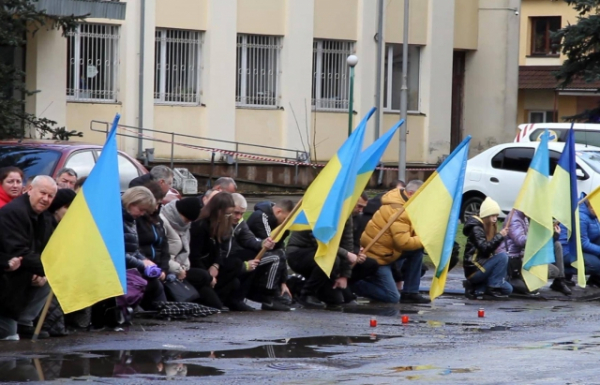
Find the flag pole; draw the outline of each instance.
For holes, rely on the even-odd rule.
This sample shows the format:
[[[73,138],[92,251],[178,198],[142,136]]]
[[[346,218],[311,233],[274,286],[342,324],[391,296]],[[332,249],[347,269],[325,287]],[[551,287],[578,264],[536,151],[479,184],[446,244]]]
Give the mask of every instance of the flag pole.
[[[41,329],[46,317],[54,296],[53,291],[51,290],[48,296],[45,304],[41,314],[34,332],[34,335],[32,336],[32,340],[36,341],[41,331]]]
[[[364,249],[361,254],[366,254],[370,249],[383,235],[399,217],[405,210],[402,206],[397,212],[392,215],[386,224],[372,240]]]
[[[270,238],[276,238],[279,234],[279,233],[283,227],[284,228],[295,215],[301,207],[303,198],[301,198],[297,203],[293,209],[289,214],[288,216],[281,225],[280,225],[271,233]],[[264,246],[254,259],[260,261],[266,252],[267,250]]]

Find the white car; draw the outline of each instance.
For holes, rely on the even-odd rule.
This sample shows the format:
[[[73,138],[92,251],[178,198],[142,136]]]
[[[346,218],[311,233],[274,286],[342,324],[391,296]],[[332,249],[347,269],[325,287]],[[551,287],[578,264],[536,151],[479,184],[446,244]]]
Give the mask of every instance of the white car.
[[[488,196],[497,201],[501,208],[503,217],[510,212],[521,188],[534,153],[538,146],[539,142],[522,142],[520,143],[508,143],[495,146],[474,157],[468,161],[465,178],[461,211],[461,217],[463,221],[470,216],[478,214],[481,203]],[[588,193],[600,185],[600,147],[587,146],[576,144],[576,154],[578,182],[578,191]],[[550,162],[550,174],[552,175],[564,147],[564,143],[549,142]]]
[[[566,142],[568,132],[571,127],[571,123],[534,123],[532,124],[522,124],[518,126],[518,130],[514,142],[534,142],[539,141],[541,135],[545,130],[549,130],[550,141],[559,142]],[[575,139],[576,143],[591,145],[600,147],[600,124],[586,123],[576,123],[572,126],[575,133]]]

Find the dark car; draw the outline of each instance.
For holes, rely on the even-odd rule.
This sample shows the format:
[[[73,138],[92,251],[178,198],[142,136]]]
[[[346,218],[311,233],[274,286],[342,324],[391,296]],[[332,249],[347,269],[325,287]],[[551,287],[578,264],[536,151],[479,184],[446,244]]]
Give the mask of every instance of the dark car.
[[[101,152],[101,146],[76,142],[63,141],[31,140],[25,139],[21,141],[0,141],[0,167],[15,166],[23,170],[27,178],[31,176],[44,175],[49,175],[55,178],[58,171],[65,166],[76,171],[79,177],[87,176],[94,166]],[[136,160],[123,152],[119,151],[118,162],[120,181],[120,187],[122,192],[126,190],[131,180],[141,175],[148,173],[147,169]]]

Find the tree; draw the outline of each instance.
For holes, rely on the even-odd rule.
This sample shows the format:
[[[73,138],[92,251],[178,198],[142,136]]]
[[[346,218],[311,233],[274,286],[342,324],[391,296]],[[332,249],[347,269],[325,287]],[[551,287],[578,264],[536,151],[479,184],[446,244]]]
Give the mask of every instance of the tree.
[[[83,136],[80,132],[68,131],[63,127],[58,127],[56,122],[46,118],[40,118],[30,113],[25,112],[25,97],[41,91],[39,90],[27,90],[24,83],[25,73],[19,69],[15,67],[13,63],[3,63],[0,57],[0,138],[22,138],[25,134],[26,127],[33,129],[45,136],[49,135],[54,139],[66,140],[73,136]],[[86,16],[57,16],[51,15],[37,9],[34,1],[28,0],[2,0],[0,7],[0,47],[11,48],[24,47],[28,36],[32,36],[42,28],[55,29],[60,29],[64,35],[75,29],[77,25]],[[13,97],[12,93],[24,96],[20,98]]]
[[[578,20],[576,24],[569,25],[557,32],[552,36],[560,42],[561,51],[567,58],[555,75],[559,82],[559,88],[565,88],[576,80],[583,80],[590,83],[600,82],[600,0],[563,0],[578,12]],[[591,110],[587,110],[582,113],[564,118],[573,121],[596,121],[600,116],[600,106]]]

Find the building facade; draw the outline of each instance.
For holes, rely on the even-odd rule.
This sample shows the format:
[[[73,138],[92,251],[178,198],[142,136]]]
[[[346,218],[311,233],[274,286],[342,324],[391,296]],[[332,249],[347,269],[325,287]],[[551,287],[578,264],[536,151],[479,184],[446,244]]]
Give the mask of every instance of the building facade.
[[[29,89],[42,90],[27,99],[27,110],[84,133],[83,141],[101,143],[105,135],[90,130],[91,121],[110,121],[117,112],[131,137],[120,137],[120,148],[134,155],[143,154],[145,149],[153,148],[156,159],[174,157],[181,160],[207,160],[212,153],[198,146],[270,156],[292,157],[302,152],[310,153],[311,160],[327,161],[347,137],[349,93],[348,55],[355,54],[360,59],[355,69],[354,102],[354,124],[376,103],[378,50],[378,0],[127,0],[125,19],[90,18],[66,38],[57,31],[40,31],[28,40],[25,63]],[[473,136],[472,154],[512,138],[516,124],[518,75],[519,0],[410,0],[408,79],[408,164],[435,165],[468,134]],[[378,126],[370,121],[366,140],[368,144],[399,120],[403,33],[403,0],[385,0],[381,68],[381,107]],[[398,163],[399,139],[394,138],[383,160],[394,165]],[[143,131],[143,140],[137,140],[137,126],[166,132]],[[171,149],[172,132],[190,137],[175,136],[176,145]],[[276,147],[257,148],[242,143]]]
[[[552,33],[568,25],[577,23],[577,12],[564,1],[548,0],[523,0],[521,8],[521,25],[519,66],[519,96],[518,123],[564,122],[564,117],[575,115],[597,106],[600,101],[600,97],[597,91],[600,85],[586,83],[581,80],[576,80],[566,88],[559,88],[553,73],[560,67],[566,57],[559,51],[558,42],[552,39]]]

